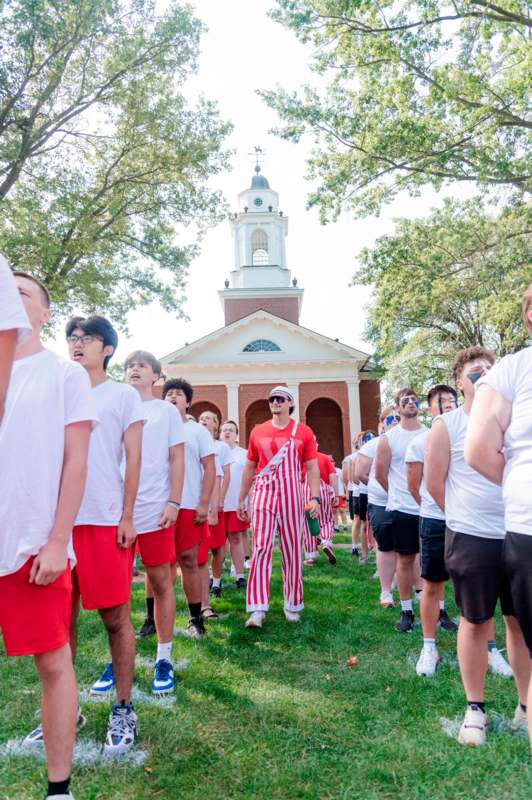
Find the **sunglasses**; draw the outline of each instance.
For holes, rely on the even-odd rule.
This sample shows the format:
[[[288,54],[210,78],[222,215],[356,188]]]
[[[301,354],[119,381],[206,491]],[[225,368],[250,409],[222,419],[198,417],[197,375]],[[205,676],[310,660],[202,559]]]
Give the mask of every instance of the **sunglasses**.
[[[412,395],[413,396],[406,396],[402,398],[401,397],[400,404],[402,408],[404,408],[408,405],[411,404],[416,405],[414,406],[419,407],[419,401],[416,397]]]
[[[286,402],[288,402],[288,398],[283,396],[273,395],[275,396],[270,396],[267,401],[271,404],[275,402],[282,404]]]
[[[396,414],[394,415],[388,415],[385,419],[385,424],[387,425],[391,425],[395,422],[399,422],[400,420],[400,415]]]

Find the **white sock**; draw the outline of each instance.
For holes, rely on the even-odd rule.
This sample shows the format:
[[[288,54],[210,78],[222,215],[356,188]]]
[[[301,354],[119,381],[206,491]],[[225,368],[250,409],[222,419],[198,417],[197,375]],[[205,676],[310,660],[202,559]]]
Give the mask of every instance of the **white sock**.
[[[243,573],[239,573],[235,575],[237,580],[242,579],[244,578],[244,574]]]
[[[440,611],[443,611],[445,608],[445,602],[444,600],[440,600],[439,603],[439,607]]]
[[[423,638],[423,646],[425,650],[430,651],[434,651],[436,648],[436,643],[435,639],[427,638]]]
[[[156,660],[157,661],[164,659],[171,662],[172,658],[171,659],[172,643],[171,641],[167,643],[158,643],[157,647],[157,651]]]
[[[412,612],[413,608],[412,607],[412,599],[407,599],[409,600],[401,600],[401,607],[402,611],[408,611]]]
[[[221,584],[221,578],[214,578],[213,576],[212,583],[213,588],[219,588]]]

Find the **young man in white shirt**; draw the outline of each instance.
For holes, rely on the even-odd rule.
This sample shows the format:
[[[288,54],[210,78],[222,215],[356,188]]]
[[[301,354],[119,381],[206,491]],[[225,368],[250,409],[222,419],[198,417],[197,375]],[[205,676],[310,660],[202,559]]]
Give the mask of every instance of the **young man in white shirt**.
[[[387,510],[392,514],[392,533],[393,549],[397,554],[397,581],[401,604],[401,616],[395,628],[401,632],[409,632],[413,630],[414,618],[412,603],[412,588],[416,581],[415,565],[419,552],[419,506],[408,490],[406,475],[405,456],[408,445],[425,427],[418,420],[419,403],[418,396],[412,388],[406,388],[399,391],[395,398],[395,405],[399,410],[400,422],[380,437],[375,458],[375,477],[384,490],[388,492]]]
[[[32,334],[32,330],[26,312],[22,303],[14,277],[5,259],[0,253],[0,425],[3,417],[5,401],[16,345]]]
[[[420,602],[420,613],[423,638],[423,647],[416,666],[416,673],[420,676],[431,677],[435,675],[439,660],[436,644],[436,629],[437,625],[446,630],[457,631],[457,625],[448,617],[444,603],[445,583],[449,578],[444,561],[445,537],[445,514],[435,502],[427,490],[423,476],[423,468],[427,438],[430,431],[426,428],[408,446],[405,458],[408,488],[414,499],[420,506],[421,576],[423,580],[423,590]],[[428,414],[433,418],[453,410],[457,407],[457,393],[452,387],[442,384],[438,384],[430,389],[427,396]]]
[[[92,436],[89,450],[87,482],[73,532],[73,541],[77,562],[74,574],[74,594],[71,631],[71,647],[75,657],[77,634],[77,620],[81,601],[85,610],[98,610],[108,634],[112,664],[90,690],[96,693],[116,687],[116,703],[112,706],[104,750],[111,755],[127,752],[133,746],[137,733],[137,718],[131,702],[131,693],[134,675],[135,641],[130,612],[133,548],[136,536],[133,518],[141,465],[142,431],[146,416],[139,395],[132,387],[108,379],[106,369],[118,343],[117,333],[109,321],[101,316],[94,315],[87,318],[74,317],[66,325],[66,336],[71,359],[83,366],[89,375],[99,423]],[[122,476],[122,461],[126,467]]]
[[[484,701],[484,688],[488,659],[487,643],[492,635],[495,609],[499,599],[506,626],[508,653],[515,677],[520,703],[526,704],[529,675],[528,653],[514,610],[510,588],[503,561],[504,529],[504,511],[501,491],[467,464],[463,455],[469,415],[473,401],[476,381],[489,371],[494,361],[492,353],[479,346],[460,351],[454,360],[453,375],[456,386],[464,396],[464,405],[435,419],[427,443],[424,468],[427,490],[445,514],[446,520],[445,563],[453,583],[456,601],[461,611],[457,647],[461,675],[468,705],[458,739],[463,744],[476,747],[485,743],[487,724]]]
[[[528,649],[528,656],[532,659],[532,497],[530,478],[532,471],[532,346],[517,353],[506,356],[476,384],[477,389],[471,411],[465,446],[465,460],[476,470],[492,483],[502,485],[506,535],[503,548],[503,563],[509,582],[514,609]],[[529,679],[528,696],[525,702],[521,699],[514,716],[514,724],[524,728],[528,712],[528,732],[532,746],[532,680]],[[532,337],[532,284],[525,293],[522,301],[524,324]]]
[[[233,420],[228,420],[223,423],[220,433],[220,439],[230,447],[233,459],[230,465],[230,482],[225,498],[224,505],[225,525],[229,543],[232,561],[235,568],[236,589],[244,589],[246,585],[244,573],[245,546],[248,535],[248,522],[240,520],[237,514],[238,500],[242,476],[247,456],[247,451],[238,445],[238,425]]]
[[[183,377],[166,380],[162,392],[163,399],[173,404],[179,412],[184,424],[185,446],[185,475],[180,509],[176,524],[175,544],[177,561],[181,571],[183,591],[187,599],[190,615],[187,631],[190,637],[198,639],[206,634],[202,616],[202,584],[200,568],[208,562],[208,540],[209,534],[207,520],[210,500],[212,496],[215,479],[215,462],[213,440],[207,430],[188,416],[187,412],[193,397],[193,388]]]
[[[33,656],[41,684],[41,723],[32,741],[45,745],[49,780],[47,796],[50,800],[72,799],[69,787],[72,757],[78,714],[77,688],[69,643],[69,626],[72,597],[71,568],[74,556],[71,544],[72,527],[83,495],[91,427],[97,419],[91,397],[90,383],[84,370],[44,349],[40,339],[41,330],[50,318],[50,299],[46,288],[32,276],[18,272],[16,282],[32,331],[17,347],[0,435],[0,624],[8,656]]]
[[[161,376],[162,368],[160,362],[148,351],[135,351],[128,356],[124,364],[126,381],[138,391],[147,419],[143,431],[141,472],[134,512],[134,523],[138,536],[137,541],[143,563],[146,568],[147,583],[153,592],[154,604],[154,617],[158,641],[152,692],[157,695],[171,693],[174,688],[174,676],[172,662],[172,642],[176,608],[173,570],[176,562],[175,545],[175,526],[180,508],[184,477],[184,431],[182,418],[174,406],[154,396],[153,385]]]

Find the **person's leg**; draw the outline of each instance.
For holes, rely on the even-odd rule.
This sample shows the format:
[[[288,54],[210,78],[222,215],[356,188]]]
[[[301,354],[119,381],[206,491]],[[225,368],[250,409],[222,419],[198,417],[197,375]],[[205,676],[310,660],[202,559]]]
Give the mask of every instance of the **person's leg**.
[[[260,611],[264,612],[268,611],[273,551],[275,532],[277,524],[277,486],[270,484],[260,485],[255,487],[251,517],[252,521],[252,557],[247,589],[247,596],[246,603],[248,612]]]
[[[519,624],[515,616],[508,615],[504,617],[506,629],[506,641],[508,658],[513,671],[515,681],[520,702],[523,706],[527,706],[527,699],[530,682],[530,655]]]
[[[483,703],[485,679],[488,664],[487,643],[490,620],[478,624],[470,622],[461,615],[457,640],[457,653],[462,681],[468,703]]]
[[[209,591],[209,571],[208,562],[197,566],[200,579],[201,591],[201,605],[202,609],[210,608]]]
[[[70,777],[78,711],[77,685],[72,662],[72,657],[69,644],[50,652],[34,656],[34,661],[40,678],[42,690],[41,705],[41,721],[48,768],[49,780],[55,782],[64,781]]]
[[[145,588],[146,610],[146,619],[151,621],[155,621],[154,608],[154,590],[150,578],[149,572],[147,569],[145,576]]]
[[[237,578],[244,575],[244,537],[247,537],[247,532],[229,532],[229,541],[231,556],[234,565]]]
[[[128,602],[122,605],[98,610],[106,628],[108,635],[116,687],[116,695],[118,703],[130,703],[134,674],[135,648],[135,637],[131,621],[130,606]]]
[[[147,575],[154,597],[154,616],[159,644],[171,643],[173,636],[173,631],[176,609],[176,599],[172,579],[172,572],[170,563],[166,563],[158,566],[146,567]]]
[[[211,563],[212,573],[213,579],[220,580],[222,573],[225,556],[225,545],[218,547],[213,547],[211,551],[212,553],[212,559]]]
[[[75,661],[77,650],[77,623],[80,610],[80,599],[79,590],[74,576],[75,572],[73,574],[73,582],[72,605],[70,621],[70,652],[73,664]]]
[[[401,602],[411,602],[414,570],[415,554],[406,554],[397,552],[397,565],[396,569],[398,589]]]
[[[423,586],[423,590],[420,602],[420,612],[422,632],[424,639],[436,639],[436,630],[439,618],[440,610],[440,601],[443,596],[444,586],[444,582],[435,582],[424,579]]]
[[[421,572],[420,557],[419,552],[415,558],[413,564],[413,587],[417,593],[421,593],[424,588],[423,581],[421,577]]]
[[[301,544],[303,516],[303,499],[295,497],[292,503],[283,502],[282,497],[279,506],[279,544],[281,549],[284,605],[284,610],[290,614],[298,614],[303,608],[303,582],[302,577]]]
[[[202,591],[201,574],[197,562],[197,557],[198,545],[177,554],[177,562],[180,568],[182,581],[182,587],[188,603],[201,603]],[[207,592],[208,590],[208,580],[207,582]]]
[[[393,551],[382,551],[378,548],[377,553],[377,570],[379,575],[379,579],[381,587],[381,593],[391,594],[391,587],[394,575],[396,571],[397,554]]]

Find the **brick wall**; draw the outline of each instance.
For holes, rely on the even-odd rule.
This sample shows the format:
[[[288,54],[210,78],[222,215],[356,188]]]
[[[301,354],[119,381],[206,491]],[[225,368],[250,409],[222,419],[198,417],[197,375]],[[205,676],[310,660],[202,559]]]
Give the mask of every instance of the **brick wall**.
[[[306,414],[309,404],[314,400],[322,398],[327,398],[335,401],[338,405],[341,413],[343,437],[343,448],[344,454],[351,452],[350,437],[349,412],[347,385],[344,380],[335,382],[322,382],[300,383],[299,388],[300,414],[301,421],[306,423]]]
[[[380,382],[376,380],[361,380],[359,386],[362,429],[371,429],[377,432],[378,419],[381,405]]]
[[[297,298],[264,298],[230,299],[224,299],[225,325],[228,325],[258,310],[263,310],[295,324],[299,324],[299,303]]]

